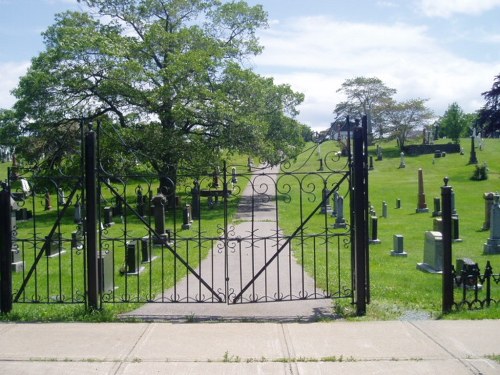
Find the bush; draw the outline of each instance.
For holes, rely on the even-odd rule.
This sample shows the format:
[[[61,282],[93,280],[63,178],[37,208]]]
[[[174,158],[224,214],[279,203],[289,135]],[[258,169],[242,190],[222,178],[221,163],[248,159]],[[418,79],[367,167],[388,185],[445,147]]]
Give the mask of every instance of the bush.
[[[481,166],[476,165],[474,173],[470,180],[473,180],[479,181],[482,180],[487,180],[488,178],[488,169],[485,163]]]

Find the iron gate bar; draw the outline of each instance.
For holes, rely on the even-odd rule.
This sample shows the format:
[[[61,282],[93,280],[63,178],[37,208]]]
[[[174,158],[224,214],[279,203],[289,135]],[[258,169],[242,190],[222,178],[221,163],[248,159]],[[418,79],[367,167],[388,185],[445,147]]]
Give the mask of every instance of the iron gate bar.
[[[0,193],[0,311],[3,313],[9,313],[12,309],[12,271],[11,267],[12,247],[12,235],[11,214],[11,196],[7,186],[2,184],[3,189]]]
[[[240,299],[244,293],[255,281],[269,266],[280,254],[288,245],[292,239],[296,237],[299,232],[303,230],[304,227],[309,221],[323,205],[323,202],[328,200],[333,193],[348,176],[348,174],[344,174],[344,175],[331,190],[328,195],[325,196],[318,205],[301,224],[293,233],[291,236],[289,236],[281,246],[256,274],[234,298],[232,302],[236,303],[238,299]]]
[[[166,239],[158,234],[151,226],[147,221],[142,218],[136,210],[131,207],[128,203],[116,190],[113,186],[104,179],[99,180],[104,183],[118,199],[122,201],[146,227],[154,236],[162,240],[162,245],[170,251],[174,257],[182,263],[191,273],[194,276],[217,298],[218,302],[223,302],[222,298],[218,294],[188,263],[168,244]]]
[[[79,179],[73,190],[71,192],[68,198],[60,212],[58,214],[55,222],[49,233],[48,237],[48,241],[44,241],[44,242],[40,251],[36,257],[34,262],[26,276],[19,290],[14,299],[14,302],[18,302],[20,297],[27,285],[29,281],[39,262],[46,251],[47,246],[51,241],[54,234],[62,219],[74,196],[80,187],[81,179]]]

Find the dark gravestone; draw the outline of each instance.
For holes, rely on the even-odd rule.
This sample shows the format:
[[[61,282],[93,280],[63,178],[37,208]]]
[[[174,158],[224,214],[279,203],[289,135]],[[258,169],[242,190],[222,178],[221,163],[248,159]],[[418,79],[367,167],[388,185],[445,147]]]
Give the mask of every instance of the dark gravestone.
[[[337,200],[337,214],[336,219],[334,224],[334,228],[338,229],[339,228],[346,228],[347,225],[344,216],[344,201],[342,196],[339,196]]]
[[[60,233],[54,233],[51,239],[50,240],[48,236],[45,236],[45,255],[48,257],[53,257],[58,256],[64,253],[65,252],[62,246],[61,235]]]
[[[452,238],[453,242],[461,242],[464,240],[460,239],[459,226],[459,219],[458,215],[453,215],[452,218]]]
[[[394,248],[391,252],[391,256],[401,256],[405,257],[407,256],[407,252],[405,252],[404,247],[404,239],[403,235],[401,235],[397,234],[393,236],[393,248]]]
[[[371,232],[371,236],[369,242],[371,244],[380,244],[381,242],[379,238],[378,240],[378,217],[376,216],[371,216],[371,220],[370,221],[371,225],[370,226]]]
[[[151,250],[152,250],[151,245],[150,239],[147,235],[141,239],[141,263],[149,263],[155,259],[156,259],[156,257],[152,257]]]
[[[128,241],[126,245],[126,252],[125,256],[126,272],[127,275],[137,275],[142,272],[145,268],[140,265],[139,249],[139,245],[137,239],[132,241]]]
[[[152,205],[155,227],[154,244],[164,244],[170,241],[169,234],[165,229],[165,207],[167,203],[166,197],[163,194],[159,193],[152,199]]]
[[[104,217],[103,221],[104,227],[109,227],[115,224],[113,221],[113,215],[112,208],[110,207],[104,207]]]
[[[200,218],[200,189],[198,181],[194,181],[193,184],[194,185],[191,191],[192,198],[191,202],[192,214],[192,219],[197,220],[201,219]]]
[[[435,197],[433,202],[434,204],[434,209],[432,213],[432,217],[437,217],[441,216],[441,202],[439,197]]]
[[[325,188],[322,191],[322,199],[321,214],[330,213],[332,212],[332,209],[329,203],[329,200],[330,190]]]

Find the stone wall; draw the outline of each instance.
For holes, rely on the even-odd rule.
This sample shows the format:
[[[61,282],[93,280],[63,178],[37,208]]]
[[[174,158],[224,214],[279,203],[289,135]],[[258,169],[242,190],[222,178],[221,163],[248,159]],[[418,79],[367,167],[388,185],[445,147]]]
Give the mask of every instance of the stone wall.
[[[460,144],[447,143],[449,144],[429,145],[410,145],[403,148],[405,155],[414,156],[425,154],[434,154],[438,150],[442,152],[451,153],[460,153]]]

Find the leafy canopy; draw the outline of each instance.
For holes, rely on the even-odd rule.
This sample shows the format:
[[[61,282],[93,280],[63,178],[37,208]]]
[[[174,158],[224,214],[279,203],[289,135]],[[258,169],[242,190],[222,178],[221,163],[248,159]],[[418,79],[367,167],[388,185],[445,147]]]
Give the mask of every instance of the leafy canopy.
[[[267,16],[260,5],[250,6],[243,1],[195,0],[78,0],[89,11],[83,12],[67,12],[57,15],[54,24],[43,34],[46,50],[33,59],[31,67],[14,92],[18,100],[14,107],[23,130],[32,137],[36,137],[46,158],[55,160],[56,154],[67,153],[59,146],[54,146],[53,129],[71,128],[81,119],[103,119],[120,136],[115,148],[125,147],[127,152],[116,152],[122,157],[127,154],[150,164],[160,175],[182,165],[198,168],[217,161],[222,152],[241,152],[264,158],[273,163],[296,156],[302,146],[302,126],[294,118],[298,112],[296,108],[303,100],[303,95],[292,90],[288,84],[276,85],[271,78],[262,77],[246,66],[251,58],[263,50],[256,36],[257,29],[267,27]],[[110,156],[110,166],[121,164]]]

